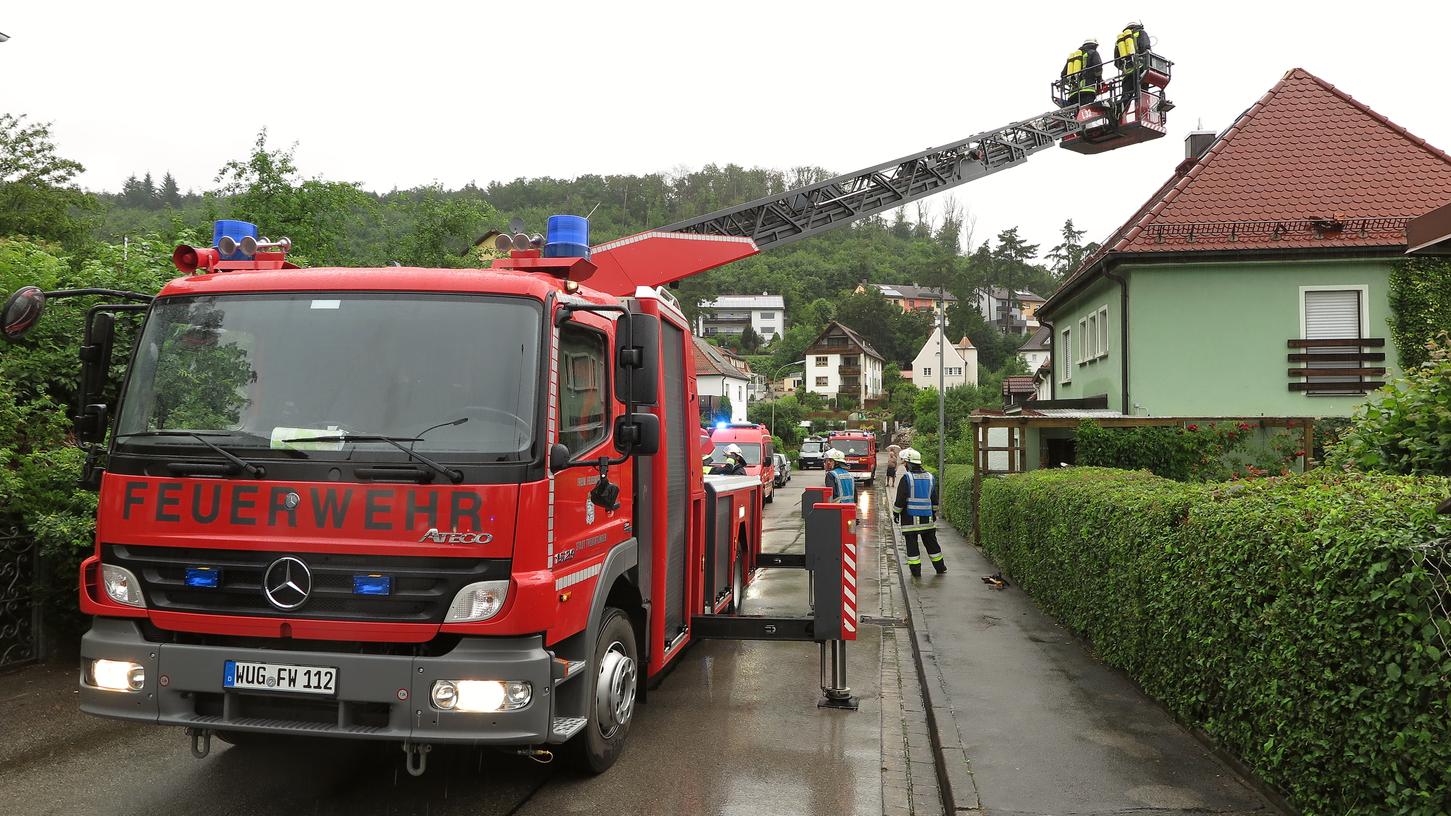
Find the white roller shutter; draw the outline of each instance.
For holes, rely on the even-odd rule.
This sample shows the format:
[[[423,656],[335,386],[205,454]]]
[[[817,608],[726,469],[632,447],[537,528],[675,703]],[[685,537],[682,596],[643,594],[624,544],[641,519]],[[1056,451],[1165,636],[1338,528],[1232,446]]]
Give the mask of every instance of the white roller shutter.
[[[1312,290],[1304,292],[1305,324],[1305,339],[1342,338],[1360,338],[1360,292],[1356,290]]]

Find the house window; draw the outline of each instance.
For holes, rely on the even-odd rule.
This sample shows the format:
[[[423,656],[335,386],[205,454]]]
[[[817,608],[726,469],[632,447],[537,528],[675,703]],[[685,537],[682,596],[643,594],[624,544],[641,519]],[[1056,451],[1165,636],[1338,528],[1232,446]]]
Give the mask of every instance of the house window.
[[[1063,367],[1060,382],[1067,383],[1071,381],[1071,377],[1073,364],[1073,352],[1071,330],[1066,329],[1062,331]]]
[[[1362,327],[1365,323],[1365,287],[1341,289],[1302,289],[1302,333],[1304,339],[1359,339],[1363,337]],[[1348,348],[1341,346],[1307,347],[1304,352],[1311,355],[1337,355],[1346,353]],[[1306,377],[1307,383],[1354,383],[1363,379],[1358,377]],[[1323,363],[1307,362],[1303,367],[1310,368],[1323,367],[1330,368],[1354,365],[1327,361]],[[1341,390],[1306,391],[1307,394],[1346,393],[1342,385]]]
[[[561,386],[558,393],[558,414],[559,420],[558,441],[576,455],[588,452],[608,436],[608,401],[606,387],[606,343],[603,334],[576,326],[566,326],[560,333],[559,349]]]
[[[1109,347],[1108,332],[1108,306],[1102,306],[1098,313],[1098,335],[1097,350],[1100,357],[1107,356]]]
[[[815,359],[815,366],[825,367],[829,365],[829,358],[826,356],[817,356]]]
[[[923,376],[931,376],[933,370],[929,367],[923,367],[921,372]]]
[[[829,383],[828,381],[828,377],[824,376],[819,376],[815,378],[815,385],[818,387],[827,387]]]
[[[1087,317],[1087,330],[1084,337],[1085,347],[1086,345],[1084,357],[1085,361],[1093,360],[1099,357],[1097,345],[1098,331],[1098,316],[1096,312]]]
[[[1079,322],[1079,326],[1080,331],[1079,338],[1080,347],[1078,350],[1078,364],[1081,365],[1085,364],[1089,357],[1089,348],[1087,340],[1088,333],[1087,328],[1087,318],[1082,318]]]
[[[759,312],[759,319],[766,322],[773,321],[775,316],[775,312]]]
[[[960,367],[946,367],[946,376],[961,376],[964,370]]]

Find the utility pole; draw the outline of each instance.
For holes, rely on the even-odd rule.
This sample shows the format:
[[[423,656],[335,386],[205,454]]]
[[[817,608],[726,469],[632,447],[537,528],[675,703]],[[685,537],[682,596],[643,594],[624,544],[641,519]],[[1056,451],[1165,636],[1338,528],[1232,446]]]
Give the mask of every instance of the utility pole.
[[[939,384],[938,393],[938,423],[939,427],[938,440],[938,464],[937,477],[939,481],[945,478],[945,441],[947,431],[945,427],[945,334],[946,330],[945,309],[945,297],[943,287],[939,286],[938,291],[938,308],[937,327],[939,336],[938,367]]]

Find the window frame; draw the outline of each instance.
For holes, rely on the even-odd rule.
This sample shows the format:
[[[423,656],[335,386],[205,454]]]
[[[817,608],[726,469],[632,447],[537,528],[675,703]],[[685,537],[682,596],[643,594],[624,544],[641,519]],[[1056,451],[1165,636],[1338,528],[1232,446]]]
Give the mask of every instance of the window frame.
[[[571,458],[585,455],[608,443],[612,436],[614,414],[610,359],[610,342],[606,331],[577,320],[570,320],[559,328],[559,353],[560,361],[557,374],[561,381],[556,396],[556,411],[557,421],[554,444],[564,444],[561,438],[565,432],[565,408],[563,402],[566,389],[565,377],[573,360],[565,360],[565,333],[573,331],[589,334],[598,339],[602,350],[600,359],[603,377],[600,387],[601,397],[604,407],[604,413],[599,434],[581,445],[577,451],[570,445]],[[574,388],[571,382],[569,389],[579,394],[583,391]]]
[[[1097,350],[1100,358],[1104,358],[1108,356],[1110,346],[1109,341],[1110,335],[1108,323],[1108,305],[1102,305],[1097,312],[1098,320],[1098,329],[1099,333]]]
[[[1369,335],[1369,284],[1325,284],[1301,286],[1298,288],[1300,329],[1299,335],[1302,340],[1308,340],[1308,315],[1306,307],[1306,293],[1311,292],[1355,292],[1357,296],[1358,324],[1357,331],[1358,339],[1365,340]],[[1360,396],[1368,393],[1369,389],[1362,387],[1359,391],[1345,390],[1307,390],[1301,393],[1307,397],[1331,397]],[[1302,377],[1307,384],[1336,382],[1348,384],[1350,379]],[[1314,362],[1304,362],[1300,368],[1313,368]],[[1362,384],[1366,379],[1360,376],[1359,380]],[[1301,351],[1311,352],[1311,348],[1306,348]]]
[[[1062,347],[1064,350],[1064,358],[1062,362],[1062,369],[1060,379],[1060,384],[1067,384],[1071,382],[1073,366],[1072,329],[1070,328],[1061,329],[1062,342]]]
[[[1080,366],[1086,365],[1088,361],[1087,328],[1087,320],[1086,316],[1078,320],[1079,336],[1079,354],[1077,364]]]

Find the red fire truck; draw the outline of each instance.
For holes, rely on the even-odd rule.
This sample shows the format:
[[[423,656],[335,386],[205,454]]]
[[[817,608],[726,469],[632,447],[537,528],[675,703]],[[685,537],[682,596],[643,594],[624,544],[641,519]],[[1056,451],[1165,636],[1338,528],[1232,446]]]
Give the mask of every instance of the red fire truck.
[[[854,480],[863,481],[869,486],[874,484],[877,450],[875,433],[868,431],[832,431],[828,437],[828,447],[844,453],[846,467],[852,474]]]
[[[584,218],[553,216],[546,237],[512,230],[497,237],[507,255],[487,269],[297,268],[286,260],[287,239],[272,243],[243,222],[218,222],[212,247],[179,247],[172,259],[183,274],[155,295],[106,289],[18,290],[5,302],[0,327],[12,342],[32,329],[51,298],[91,297],[82,344],[76,436],[89,447],[83,482],[100,490],[95,549],[81,567],[80,608],[94,620],[81,645],[80,706],[91,714],[188,728],[194,754],[205,756],[213,736],[241,746],[283,734],[400,741],[411,773],[420,773],[435,742],[492,745],[543,757],[565,743],[584,769],[599,772],[616,761],[630,729],[635,703],[694,639],[719,630],[707,616],[736,611],[760,554],[761,480],[702,476],[689,324],[665,284],[1003,170],[1083,129],[1076,108],[1067,107],[956,142],[656,230],[590,247]],[[117,314],[143,313],[119,399],[106,398]]]
[[[774,442],[766,426],[755,423],[731,423],[719,422],[711,433],[713,463],[723,461],[728,445],[735,444],[740,448],[746,463],[745,468],[747,474],[760,479],[764,492],[764,503],[771,503],[774,499],[776,468],[774,460]]]

